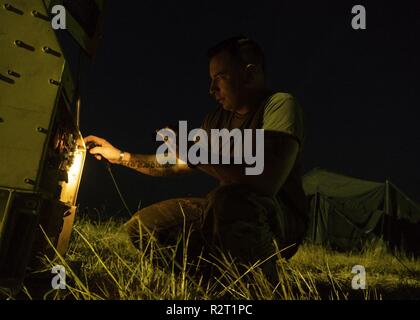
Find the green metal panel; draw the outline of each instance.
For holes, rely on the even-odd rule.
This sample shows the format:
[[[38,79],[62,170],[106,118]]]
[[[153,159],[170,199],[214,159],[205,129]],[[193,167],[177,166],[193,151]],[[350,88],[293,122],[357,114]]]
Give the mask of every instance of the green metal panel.
[[[53,31],[49,13],[55,0],[0,0],[0,288],[19,289],[26,271],[39,267],[41,262],[36,257],[45,255],[53,257],[53,251],[44,238],[44,234],[37,226],[41,225],[47,236],[60,254],[64,254],[67,247],[76,210],[75,204],[85,155],[85,146],[75,119],[74,105],[79,93],[77,89],[80,78],[80,70],[71,70],[72,54],[64,30]],[[70,29],[82,36],[90,33],[91,37],[81,47],[90,46],[84,50],[94,48],[94,41],[97,37],[102,5],[98,5],[99,0],[76,0],[65,0],[71,7],[81,24],[73,25],[76,20],[68,13]],[[99,19],[90,19],[95,15]]]
[[[0,143],[0,186],[10,188],[29,190],[35,190],[38,177],[48,134],[64,66],[64,58],[60,51],[60,47],[50,22],[42,17],[48,16],[43,0],[8,0],[7,5],[2,1],[0,8]]]
[[[18,192],[0,188],[0,195],[2,195],[2,203],[7,196],[4,214],[0,228],[0,287],[17,288],[21,282],[24,276],[26,266],[31,258],[32,245],[35,236],[35,232],[39,219],[39,212],[42,204],[42,200],[36,193],[28,192]]]

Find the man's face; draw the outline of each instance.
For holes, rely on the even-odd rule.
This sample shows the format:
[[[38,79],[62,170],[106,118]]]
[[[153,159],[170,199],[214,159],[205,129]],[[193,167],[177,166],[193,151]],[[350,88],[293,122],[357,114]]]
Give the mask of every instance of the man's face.
[[[225,110],[234,111],[241,107],[243,102],[244,84],[243,73],[239,64],[235,62],[229,54],[225,52],[221,52],[210,60],[209,69],[211,81],[209,93],[214,97],[216,101],[222,105]]]

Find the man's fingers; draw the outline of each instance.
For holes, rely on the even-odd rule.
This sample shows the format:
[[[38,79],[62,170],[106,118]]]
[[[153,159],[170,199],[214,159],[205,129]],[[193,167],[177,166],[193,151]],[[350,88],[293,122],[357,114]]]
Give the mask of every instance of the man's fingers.
[[[85,143],[92,141],[95,141],[93,140],[97,139],[97,137],[92,135],[90,135],[84,138]]]
[[[85,143],[91,142],[95,142],[95,143],[103,145],[106,140],[99,137],[92,135],[90,135],[84,138],[84,140]]]
[[[102,151],[102,147],[95,147],[91,149],[90,148],[89,153],[94,155],[99,154],[101,154],[103,150]]]
[[[95,157],[97,160],[101,160],[103,158],[98,154],[96,154]]]

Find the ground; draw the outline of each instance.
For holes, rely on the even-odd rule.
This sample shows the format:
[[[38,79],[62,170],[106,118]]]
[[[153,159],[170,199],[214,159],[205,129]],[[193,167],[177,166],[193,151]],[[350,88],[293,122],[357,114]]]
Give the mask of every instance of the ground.
[[[152,241],[148,244],[150,250],[138,251],[132,247],[120,221],[109,220],[104,222],[78,218],[75,224],[69,249],[65,257],[58,257],[53,261],[45,259],[45,274],[51,279],[51,266],[59,264],[66,268],[66,290],[52,290],[49,284],[40,291],[27,281],[20,298],[45,299],[168,299],[262,299],[266,300],[277,299],[330,299],[420,299],[420,259],[408,256],[399,252],[390,252],[380,240],[367,244],[362,252],[339,253],[320,246],[309,244],[302,245],[295,256],[287,262],[278,258],[278,283],[269,283],[258,269],[250,267],[246,275],[241,275],[233,263],[228,258],[215,264],[223,271],[217,278],[206,281],[187,262],[187,257],[181,265],[174,265],[173,260],[174,248],[160,248]],[[356,264],[365,267],[366,283],[365,289],[352,290],[352,280],[357,274],[351,271]],[[211,262],[202,261],[203,266]],[[159,260],[161,267],[156,266]]]

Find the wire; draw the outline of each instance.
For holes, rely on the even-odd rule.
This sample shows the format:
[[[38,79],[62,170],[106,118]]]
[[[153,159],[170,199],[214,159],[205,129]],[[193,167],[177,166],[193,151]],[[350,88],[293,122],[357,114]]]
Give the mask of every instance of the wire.
[[[114,176],[111,168],[111,164],[107,161],[106,160],[105,164],[109,173],[111,177],[115,187],[122,202],[130,217],[132,216],[132,214],[121,192]]]

